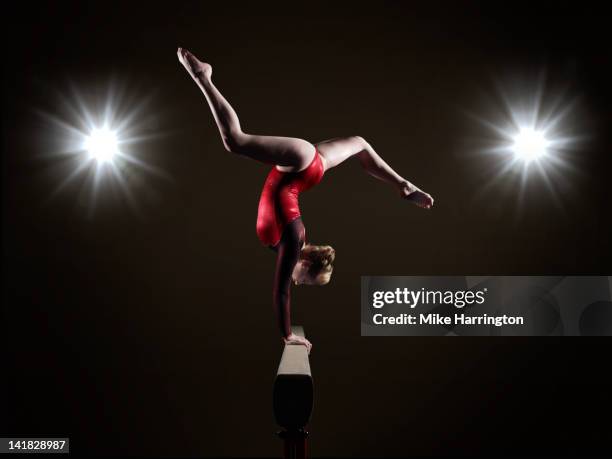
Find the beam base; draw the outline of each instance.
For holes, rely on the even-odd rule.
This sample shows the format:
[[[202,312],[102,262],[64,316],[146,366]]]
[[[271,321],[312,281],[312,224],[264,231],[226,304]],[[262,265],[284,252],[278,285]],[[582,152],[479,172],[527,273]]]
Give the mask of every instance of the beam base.
[[[280,431],[276,434],[284,441],[284,459],[306,459],[306,449],[308,432],[304,429],[297,429],[293,430],[286,430]]]

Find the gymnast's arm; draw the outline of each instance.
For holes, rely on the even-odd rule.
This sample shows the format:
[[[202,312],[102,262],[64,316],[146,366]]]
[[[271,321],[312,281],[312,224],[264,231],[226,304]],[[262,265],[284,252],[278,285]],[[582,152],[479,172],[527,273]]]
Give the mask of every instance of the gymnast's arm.
[[[302,242],[303,226],[300,217],[285,226],[280,242],[276,247],[277,253],[277,258],[273,289],[273,304],[281,334],[286,340],[291,334],[290,301],[290,294],[292,274],[299,257]]]
[[[301,249],[304,242],[305,231],[301,218],[297,218],[285,226],[281,240],[276,248],[277,252],[277,261],[273,289],[273,304],[277,319],[280,331],[285,343],[310,345],[304,338],[292,334],[291,329],[290,304],[290,293],[293,271],[299,259]]]

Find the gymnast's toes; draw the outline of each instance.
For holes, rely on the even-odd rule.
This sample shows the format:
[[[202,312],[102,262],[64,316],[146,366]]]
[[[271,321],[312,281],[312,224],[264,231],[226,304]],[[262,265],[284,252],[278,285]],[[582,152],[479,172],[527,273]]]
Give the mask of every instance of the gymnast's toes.
[[[178,47],[177,53],[179,60],[186,68],[192,76],[200,78],[210,78],[212,74],[212,66],[209,64],[201,61],[194,56],[191,52],[184,48]]]

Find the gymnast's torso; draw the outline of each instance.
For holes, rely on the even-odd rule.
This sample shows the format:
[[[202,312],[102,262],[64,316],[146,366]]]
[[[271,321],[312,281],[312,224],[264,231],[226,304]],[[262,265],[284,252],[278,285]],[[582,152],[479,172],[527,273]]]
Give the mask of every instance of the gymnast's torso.
[[[313,159],[308,167],[299,172],[282,172],[273,166],[266,179],[260,197],[256,229],[258,236],[263,245],[274,247],[279,243],[285,226],[301,216],[298,199],[300,193],[311,188],[320,182],[324,174],[324,165],[320,154],[317,149]]]

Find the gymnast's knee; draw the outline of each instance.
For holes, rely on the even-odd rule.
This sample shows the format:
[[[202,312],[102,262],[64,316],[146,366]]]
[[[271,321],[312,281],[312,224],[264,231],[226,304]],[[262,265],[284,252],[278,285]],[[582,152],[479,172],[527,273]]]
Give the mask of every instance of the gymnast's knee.
[[[355,135],[353,136],[351,136],[350,139],[354,142],[364,147],[369,146],[368,142],[361,136]]]
[[[240,131],[230,131],[232,132],[223,133],[222,136],[223,145],[227,151],[234,154],[241,155],[245,154],[247,139],[248,135]]]

